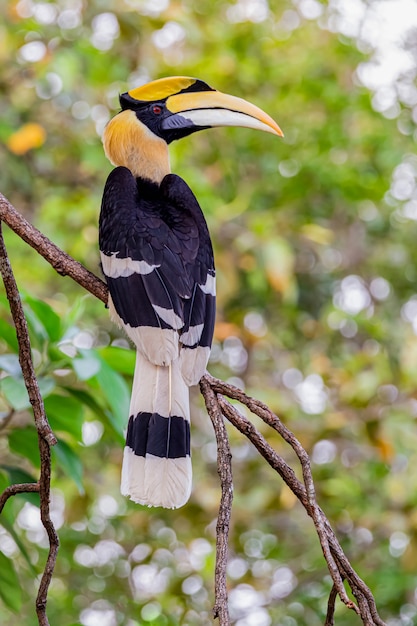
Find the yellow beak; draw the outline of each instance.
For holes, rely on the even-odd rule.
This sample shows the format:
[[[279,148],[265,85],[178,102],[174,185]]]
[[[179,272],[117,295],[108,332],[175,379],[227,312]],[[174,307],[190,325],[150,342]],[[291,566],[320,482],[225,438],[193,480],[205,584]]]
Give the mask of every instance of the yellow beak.
[[[166,101],[166,107],[171,113],[180,115],[193,123],[196,127],[234,126],[245,127],[269,132],[282,137],[283,133],[279,126],[271,117],[258,107],[243,99],[214,90],[182,93],[168,97]]]

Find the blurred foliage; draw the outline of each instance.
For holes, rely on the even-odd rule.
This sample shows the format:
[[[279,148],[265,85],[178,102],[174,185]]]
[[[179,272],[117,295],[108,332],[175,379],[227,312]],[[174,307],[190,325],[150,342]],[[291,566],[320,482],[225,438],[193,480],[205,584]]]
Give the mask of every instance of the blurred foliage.
[[[219,294],[217,327],[210,372],[241,385],[276,411],[311,453],[319,500],[354,566],[373,590],[382,616],[393,626],[417,624],[417,478],[413,468],[417,460],[417,251],[416,242],[417,194],[415,40],[404,36],[403,47],[412,65],[381,86],[372,81],[379,64],[361,29],[353,30],[348,3],[293,0],[198,0],[109,0],[10,1],[1,3],[0,44],[0,191],[47,236],[97,274],[98,270],[97,223],[103,184],[111,168],[102,151],[100,133],[118,107],[118,93],[153,78],[173,74],[195,75],[221,90],[245,97],[268,111],[284,129],[285,140],[243,129],[219,129],[195,135],[171,147],[172,169],[188,181],[205,211],[215,246]],[[105,308],[51,268],[11,232],[4,233],[27,313],[35,363],[49,419],[59,441],[54,453],[52,509],[62,544],[49,598],[48,612],[51,624],[94,626],[212,624],[215,521],[219,496],[213,431],[196,391],[192,396],[194,489],[190,503],[178,511],[148,510],[124,500],[119,493],[119,475],[134,355],[109,319]],[[289,492],[242,437],[230,430],[234,459],[235,499],[230,554],[231,613],[236,626],[313,625],[323,624],[330,581],[311,522]],[[0,528],[0,622],[13,624],[17,610],[21,626],[35,625],[34,598],[47,547],[34,493],[8,501]],[[15,481],[36,481],[39,464],[36,437],[16,354],[16,342],[5,297],[0,298],[0,489]],[[338,605],[336,623],[341,626],[356,623],[355,615]],[[278,451],[293,461],[277,436],[258,425]],[[351,3],[362,8],[364,18],[380,1]]]

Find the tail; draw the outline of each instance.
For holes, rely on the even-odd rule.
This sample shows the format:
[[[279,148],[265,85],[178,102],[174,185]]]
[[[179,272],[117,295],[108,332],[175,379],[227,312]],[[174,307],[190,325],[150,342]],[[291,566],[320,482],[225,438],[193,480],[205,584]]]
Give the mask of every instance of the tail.
[[[178,358],[168,366],[158,366],[151,363],[137,350],[136,363],[130,408],[130,414],[123,460],[121,484],[121,492],[137,503],[149,506],[159,506],[167,508],[177,508],[185,504],[190,495],[192,475],[190,452],[190,423],[189,390],[181,374]]]

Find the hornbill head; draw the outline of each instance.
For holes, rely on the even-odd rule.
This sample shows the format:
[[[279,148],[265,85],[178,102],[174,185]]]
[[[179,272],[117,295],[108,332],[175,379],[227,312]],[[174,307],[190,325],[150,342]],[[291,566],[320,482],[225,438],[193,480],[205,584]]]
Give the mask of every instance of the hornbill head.
[[[242,99],[219,92],[200,80],[186,77],[171,77],[157,80],[125,93],[120,96],[120,103],[123,110],[132,110],[138,119],[150,129],[154,134],[163,139],[168,143],[186,136],[196,131],[217,126],[242,126],[266,131],[282,136],[282,131],[272,118],[257,107]]]
[[[199,130],[222,126],[236,126],[252,128],[283,136],[282,131],[274,120],[259,108],[243,99],[222,93],[212,88],[204,82],[195,78],[179,76],[159,79],[120,95],[121,112],[110,121],[105,130],[103,137],[105,151],[110,161],[116,165],[124,165],[138,175],[140,169],[144,167],[145,159],[161,163],[168,159],[166,145]],[[143,150],[147,150],[147,155],[140,157],[138,153]],[[159,178],[156,173],[152,178]],[[140,172],[146,176],[148,172]]]

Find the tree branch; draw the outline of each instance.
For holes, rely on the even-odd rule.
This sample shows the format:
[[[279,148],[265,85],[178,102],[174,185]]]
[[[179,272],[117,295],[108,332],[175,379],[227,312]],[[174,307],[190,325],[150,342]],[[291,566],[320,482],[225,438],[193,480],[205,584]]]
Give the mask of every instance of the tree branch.
[[[16,234],[33,248],[61,275],[70,277],[81,286],[106,304],[108,299],[108,293],[106,284],[81,264],[63,251],[32,225],[18,212],[4,196],[0,192],[0,220],[5,222]]]
[[[6,488],[0,496],[0,514],[9,498],[22,493],[38,493],[40,488],[39,487],[39,482],[32,483],[27,483],[13,484]]]
[[[0,269],[17,335],[19,354],[19,361],[33,411],[35,424],[37,430],[41,462],[40,477],[38,483],[14,485],[6,489],[0,497],[0,513],[8,498],[18,493],[39,491],[40,497],[40,509],[41,519],[49,538],[49,553],[41,581],[36,602],[36,610],[40,626],[50,626],[46,614],[47,593],[52,577],[59,545],[59,540],[50,516],[50,485],[51,469],[50,446],[55,445],[57,441],[48,422],[33,365],[30,342],[27,325],[18,289],[8,257],[5,245],[0,220]]]
[[[370,590],[353,569],[342,549],[327,518],[315,500],[315,491],[312,477],[309,457],[296,438],[270,409],[261,402],[248,396],[240,389],[206,374],[204,379],[216,394],[218,407],[226,418],[253,443],[259,452],[276,471],[299,500],[315,523],[316,530],[335,587],[339,596],[349,609],[353,609],[361,618],[365,626],[385,626],[385,622],[379,617],[374,599]],[[299,481],[292,469],[268,443],[251,422],[226,400],[223,395],[239,401],[250,409],[257,416],[280,433],[285,441],[290,444],[299,459],[303,471],[304,485]],[[358,604],[353,603],[348,597],[343,585],[343,579],[346,579]],[[202,393],[206,393],[206,388],[203,384]],[[209,403],[207,407],[210,411],[213,405]]]
[[[333,585],[333,586],[330,593],[328,601],[328,606],[327,610],[326,619],[324,626],[334,626],[334,619],[335,603],[337,596],[337,589],[335,585]]]
[[[342,549],[326,516],[317,503],[309,456],[295,436],[267,406],[233,386],[217,379],[206,373],[200,382],[200,388],[215,431],[218,450],[218,472],[220,477],[222,493],[217,526],[214,616],[219,618],[219,626],[229,626],[230,620],[227,605],[226,569],[227,561],[227,548],[233,493],[230,447],[222,415],[237,429],[250,440],[262,456],[281,477],[298,499],[314,523],[333,582],[333,587],[329,598],[326,626],[333,625],[334,605],[337,594],[350,610],[357,612],[366,626],[386,626],[378,614],[372,593],[354,570]],[[44,414],[42,402],[32,368],[24,369],[25,364],[21,363],[30,398],[34,400],[35,423],[38,429],[41,459],[41,475],[39,483],[9,486],[0,498],[0,510],[9,497],[23,491],[41,491],[41,516],[50,541],[50,551],[38,595],[37,604],[38,618],[41,626],[48,626],[45,610],[47,592],[55,563],[58,539],[49,516],[50,446],[55,441]],[[22,217],[0,193],[0,218],[41,255],[62,275],[66,275],[107,305],[108,293],[105,283],[60,249]],[[248,419],[226,400],[224,396],[240,402],[277,432],[294,451],[302,468],[303,482],[297,479],[294,471],[276,452]],[[19,342],[19,353],[31,356],[25,323],[21,327],[16,324]],[[0,261],[3,278],[9,279],[12,274],[5,249],[1,239]],[[357,604],[349,600],[343,584],[344,579],[348,582]],[[21,308],[17,288],[9,299],[11,308],[16,306],[16,295]],[[20,312],[17,316],[19,325],[22,319]]]
[[[50,446],[46,440],[38,433],[38,439],[41,461],[41,467],[39,483],[41,521],[47,533],[49,542],[49,551],[43,574],[41,580],[36,600],[36,610],[40,626],[50,626],[46,614],[47,597],[49,588],[56,562],[59,545],[59,539],[53,523],[50,516],[50,492],[51,470],[51,451]]]
[[[216,528],[216,554],[215,577],[215,604],[213,608],[213,617],[219,619],[219,626],[230,626],[226,575],[228,558],[228,541],[233,497],[232,458],[227,432],[216,396],[207,380],[204,376],[200,383],[200,389],[205,401],[208,413],[212,421],[215,432],[217,444],[217,466],[221,484],[221,498]]]

